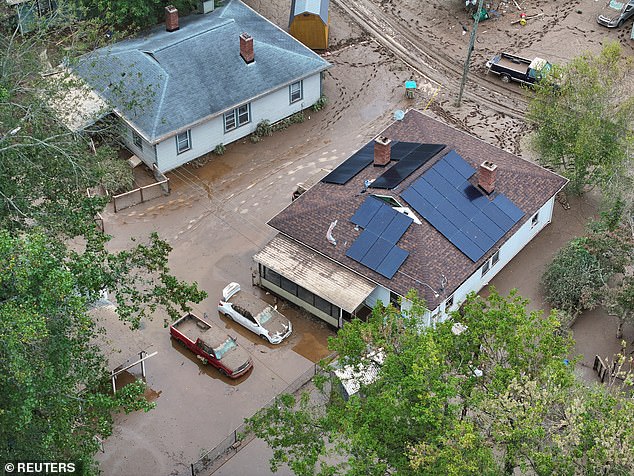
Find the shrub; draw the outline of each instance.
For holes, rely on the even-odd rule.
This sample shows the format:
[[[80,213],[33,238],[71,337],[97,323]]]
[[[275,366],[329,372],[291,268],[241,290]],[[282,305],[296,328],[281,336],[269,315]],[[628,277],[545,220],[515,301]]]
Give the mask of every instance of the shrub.
[[[316,112],[319,111],[324,108],[327,103],[327,98],[326,96],[322,94],[315,104],[314,103],[311,107],[312,110]]]
[[[225,144],[220,143],[214,148],[213,153],[217,155],[222,155],[224,154],[226,150],[226,146],[223,145]]]

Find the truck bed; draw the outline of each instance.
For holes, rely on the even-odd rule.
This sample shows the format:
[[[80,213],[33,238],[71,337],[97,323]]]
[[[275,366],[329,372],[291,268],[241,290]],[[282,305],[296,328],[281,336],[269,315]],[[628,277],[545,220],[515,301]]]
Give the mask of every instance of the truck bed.
[[[176,322],[172,326],[193,342],[196,342],[199,337],[205,340],[204,337],[207,336],[206,332],[212,327],[204,321],[191,314],[188,314]]]
[[[526,74],[526,73],[531,61],[523,58],[501,54],[499,61],[495,64],[499,67],[509,69],[517,72],[522,74]]]

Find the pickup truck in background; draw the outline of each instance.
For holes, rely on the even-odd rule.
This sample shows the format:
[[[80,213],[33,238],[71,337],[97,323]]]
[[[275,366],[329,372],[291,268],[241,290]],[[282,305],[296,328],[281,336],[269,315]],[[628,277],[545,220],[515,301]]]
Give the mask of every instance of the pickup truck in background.
[[[218,327],[192,314],[188,313],[170,325],[170,336],[190,349],[204,363],[208,363],[219,369],[222,374],[234,379],[243,375],[251,369],[253,365],[252,361],[248,353],[236,343],[236,339],[227,335]]]
[[[599,24],[609,28],[618,28],[628,19],[634,15],[634,0],[625,0],[623,3],[616,0],[608,0],[608,1],[596,19]]]
[[[552,64],[545,60],[540,58],[529,59],[507,53],[500,53],[487,62],[486,65],[489,71],[499,75],[502,81],[508,83],[515,81],[528,85],[532,85],[543,78],[549,75],[552,71]]]
[[[279,344],[292,333],[292,323],[275,308],[263,301],[252,294],[240,292],[240,284],[232,282],[223,289],[223,299],[218,302],[218,311],[243,326],[257,335],[268,340],[272,344]]]

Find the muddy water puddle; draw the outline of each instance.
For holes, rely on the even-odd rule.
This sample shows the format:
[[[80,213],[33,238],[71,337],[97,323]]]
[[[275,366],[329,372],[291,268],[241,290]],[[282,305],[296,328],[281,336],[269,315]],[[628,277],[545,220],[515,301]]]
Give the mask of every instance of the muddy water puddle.
[[[123,371],[117,375],[115,382],[116,384],[116,390],[118,391],[127,385],[139,379],[143,380],[143,377],[140,375],[136,375],[128,371]],[[160,396],[163,390],[157,390],[153,389],[146,385],[144,395],[147,401],[151,402],[156,401]]]

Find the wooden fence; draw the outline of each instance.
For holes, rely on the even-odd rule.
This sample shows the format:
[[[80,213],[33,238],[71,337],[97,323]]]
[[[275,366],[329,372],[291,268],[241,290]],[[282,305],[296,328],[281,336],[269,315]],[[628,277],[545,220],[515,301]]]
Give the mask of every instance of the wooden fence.
[[[133,206],[162,196],[169,195],[170,191],[169,179],[163,175],[154,163],[153,168],[154,176],[157,182],[146,186],[139,187],[133,190],[117,195],[113,196],[114,213]]]

